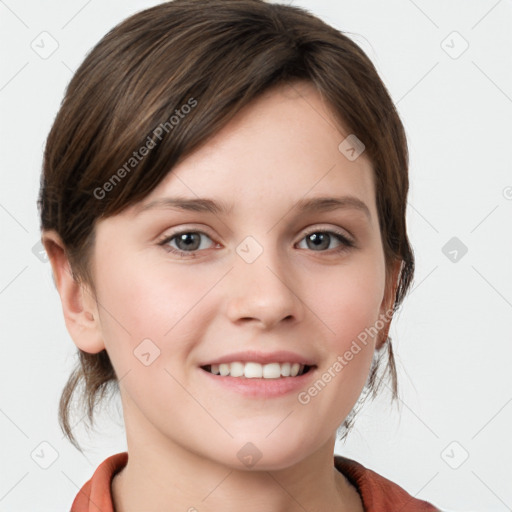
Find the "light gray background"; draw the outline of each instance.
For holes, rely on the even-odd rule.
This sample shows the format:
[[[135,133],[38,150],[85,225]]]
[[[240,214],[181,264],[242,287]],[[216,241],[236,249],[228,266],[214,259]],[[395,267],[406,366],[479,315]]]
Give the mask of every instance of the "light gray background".
[[[329,1],[297,0],[292,3],[305,7],[354,39],[368,53],[394,98],[407,131],[411,155],[408,226],[417,261],[416,281],[391,329],[398,365],[402,411],[390,407],[385,394],[360,414],[353,434],[335,450],[392,479],[418,498],[430,500],[447,511],[503,511],[512,509],[512,373],[509,368],[512,354],[512,166],[510,156],[512,133],[512,1],[456,1]],[[99,433],[88,437],[78,423],[76,431],[87,453],[85,458],[64,439],[56,421],[59,395],[73,364],[76,350],[64,326],[59,298],[51,279],[51,268],[31,251],[40,238],[36,203],[44,143],[68,82],[89,49],[113,26],[130,14],[159,2],[136,0],[110,0],[28,1],[0,0],[1,65],[0,70],[1,157],[0,220],[1,229],[0,304],[2,347],[0,362],[0,512],[67,511],[79,488],[107,456],[126,449],[121,414],[99,416]],[[455,246],[442,249],[454,236],[468,248],[465,255]],[[59,46],[51,56],[37,54],[52,49],[52,43]]]

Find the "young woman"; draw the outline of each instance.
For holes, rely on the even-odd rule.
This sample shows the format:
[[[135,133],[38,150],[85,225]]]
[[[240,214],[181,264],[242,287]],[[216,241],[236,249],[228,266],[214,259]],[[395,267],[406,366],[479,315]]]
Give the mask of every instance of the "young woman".
[[[394,310],[401,304],[412,280],[415,260],[407,238],[405,213],[408,188],[408,156],[405,132],[389,95],[370,60],[349,38],[302,9],[255,0],[176,0],[139,12],[113,29],[93,49],[73,77],[47,141],[39,202],[43,242],[51,262],[67,328],[79,352],[79,363],[61,396],[60,421],[66,435],[80,449],[70,429],[69,413],[75,391],[84,384],[82,399],[92,422],[94,407],[108,389],[120,390],[129,451],[108,457],[76,496],[71,512],[208,511],[433,511],[438,509],[352,459],[332,455],[338,429],[346,437],[361,396],[376,395],[381,372],[388,370],[396,398],[396,373],[388,331]]]

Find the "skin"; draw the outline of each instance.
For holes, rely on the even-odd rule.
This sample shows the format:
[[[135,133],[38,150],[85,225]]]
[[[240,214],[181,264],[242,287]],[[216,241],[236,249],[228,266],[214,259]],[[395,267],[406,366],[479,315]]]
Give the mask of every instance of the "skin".
[[[296,392],[273,398],[251,398],[209,383],[198,363],[240,350],[291,350],[314,359],[320,377],[366,328],[372,326],[391,306],[399,265],[387,275],[376,206],[373,167],[364,153],[351,162],[337,148],[348,133],[335,120],[328,106],[309,82],[297,82],[269,90],[240,113],[204,145],[179,163],[142,203],[169,196],[206,197],[233,205],[228,215],[159,208],[140,212],[140,203],[98,223],[91,266],[97,295],[72,280],[62,243],[55,232],[45,232],[43,240],[51,262],[68,330],[78,348],[93,354],[106,348],[119,379],[129,454],[128,465],[112,481],[113,500],[117,512],[176,510],[223,511],[363,511],[360,495],[345,477],[332,466],[336,430],[356,403],[366,380],[374,352],[386,337],[389,321],[378,337],[370,338],[349,363],[306,406],[298,402]],[[334,195],[353,195],[368,205],[370,217],[353,208],[301,215],[294,205],[299,199]],[[181,257],[170,252],[159,241],[180,230],[202,233],[194,256]],[[333,234],[318,250],[306,235],[307,228],[315,232],[339,230],[356,244],[337,253],[342,244]],[[247,236],[253,237],[264,251],[249,265],[235,250]],[[149,366],[143,365],[133,352],[148,337],[161,352]],[[250,441],[263,455],[250,469],[236,455]],[[166,246],[187,250],[176,238]]]

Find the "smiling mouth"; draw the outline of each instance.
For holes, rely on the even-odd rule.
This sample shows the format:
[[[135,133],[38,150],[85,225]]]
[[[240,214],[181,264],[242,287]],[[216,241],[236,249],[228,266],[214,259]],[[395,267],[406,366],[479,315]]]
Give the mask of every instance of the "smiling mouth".
[[[298,377],[307,373],[316,366],[305,365],[297,363],[274,363],[262,364],[254,362],[238,362],[207,365],[200,367],[205,371],[214,375],[226,377],[232,377],[252,379],[256,378],[269,379],[291,378]]]

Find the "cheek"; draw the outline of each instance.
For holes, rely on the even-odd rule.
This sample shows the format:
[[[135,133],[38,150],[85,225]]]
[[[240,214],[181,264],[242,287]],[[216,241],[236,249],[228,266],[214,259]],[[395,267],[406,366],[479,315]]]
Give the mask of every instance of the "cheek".
[[[133,356],[133,351],[146,339],[150,339],[163,354],[171,340],[173,352],[178,353],[187,347],[180,345],[180,339],[186,339],[183,333],[194,314],[194,308],[212,285],[207,280],[191,279],[190,272],[177,271],[172,273],[161,264],[137,258],[123,260],[118,258],[109,266],[107,259],[98,271],[97,289],[100,308],[101,328],[107,350],[113,360],[128,362]]]
[[[330,391],[336,390],[337,397],[332,399],[338,402],[341,410],[350,409],[366,381],[374,352],[375,343],[379,334],[377,328],[385,284],[385,271],[384,262],[375,257],[358,259],[357,264],[340,267],[339,271],[333,274],[322,290],[313,300],[319,305],[319,316],[322,322],[328,329],[323,328],[327,350],[330,355],[327,364],[328,374],[324,375],[326,381],[335,381]]]
[[[322,288],[317,291],[316,296],[312,299],[318,306],[319,316],[323,323],[329,327],[330,336],[326,336],[331,342],[331,348],[338,352],[346,350],[360,334],[369,331],[375,334],[370,327],[374,326],[379,317],[381,305],[384,293],[385,278],[384,263],[374,258],[362,259],[357,264],[340,267],[339,271],[331,274]],[[369,345],[373,337],[368,336]]]

